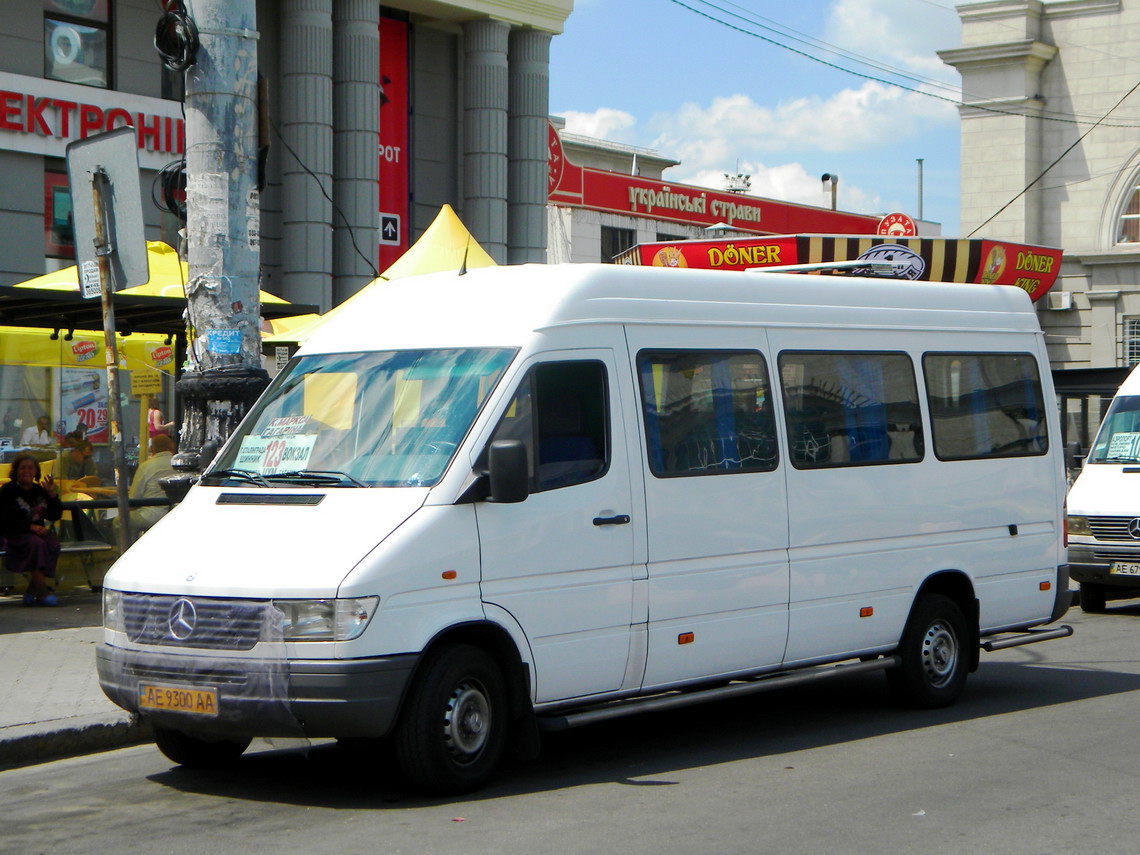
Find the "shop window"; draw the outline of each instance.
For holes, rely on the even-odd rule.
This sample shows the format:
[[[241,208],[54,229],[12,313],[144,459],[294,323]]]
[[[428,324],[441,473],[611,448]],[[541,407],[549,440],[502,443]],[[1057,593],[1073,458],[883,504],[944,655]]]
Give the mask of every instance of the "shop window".
[[[67,174],[60,167],[62,171],[46,170],[44,174],[44,203],[45,255],[50,257],[75,259],[74,228],[72,202]]]
[[[1117,230],[1116,243],[1140,243],[1140,184],[1134,187],[1131,195],[1121,215]]]
[[[102,88],[111,87],[109,58],[111,54],[110,41],[109,0],[44,0],[44,76],[49,79]]]
[[[614,258],[634,246],[636,241],[636,232],[631,229],[601,226],[601,263],[614,263]]]
[[[1123,320],[1124,328],[1125,365],[1131,366],[1140,363],[1140,317],[1125,317]]]

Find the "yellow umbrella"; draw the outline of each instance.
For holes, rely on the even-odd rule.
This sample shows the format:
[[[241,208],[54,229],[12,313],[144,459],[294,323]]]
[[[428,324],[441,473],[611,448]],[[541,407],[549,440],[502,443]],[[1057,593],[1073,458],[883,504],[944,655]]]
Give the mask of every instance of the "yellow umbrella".
[[[188,265],[179,259],[176,250],[162,241],[147,241],[147,251],[150,279],[145,284],[118,291],[125,296],[148,296],[185,297],[185,284],[188,278]],[[74,291],[79,291],[77,266],[73,265],[18,284],[14,287],[20,287]],[[289,302],[263,290],[259,292],[261,302],[283,304]]]
[[[437,216],[417,241],[378,278],[325,314],[309,314],[269,321],[273,333],[263,336],[263,342],[270,344],[297,343],[305,341],[328,319],[352,304],[359,295],[375,287],[381,287],[383,281],[435,272],[443,272],[462,269],[494,266],[495,262],[473,237],[449,204],[444,204]]]

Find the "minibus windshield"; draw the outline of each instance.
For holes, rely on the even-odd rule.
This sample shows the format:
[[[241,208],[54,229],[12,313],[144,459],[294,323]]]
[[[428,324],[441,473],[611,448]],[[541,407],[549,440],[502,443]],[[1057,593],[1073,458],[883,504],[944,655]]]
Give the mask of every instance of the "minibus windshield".
[[[1112,402],[1087,458],[1087,463],[1105,463],[1109,464],[1140,463],[1140,396],[1118,396]]]
[[[516,352],[511,349],[440,349],[311,355],[296,359],[278,376],[255,405],[204,478],[203,483],[272,487],[303,485],[323,487],[394,486],[431,486],[438,482],[479,411]]]

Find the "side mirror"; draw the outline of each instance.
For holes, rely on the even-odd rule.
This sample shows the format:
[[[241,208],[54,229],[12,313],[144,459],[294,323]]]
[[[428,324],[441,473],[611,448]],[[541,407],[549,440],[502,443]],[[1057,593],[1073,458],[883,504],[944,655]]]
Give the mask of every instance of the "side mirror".
[[[516,503],[524,501],[529,493],[529,477],[526,448],[522,440],[495,440],[488,450],[488,473],[489,489],[488,502],[497,503]]]

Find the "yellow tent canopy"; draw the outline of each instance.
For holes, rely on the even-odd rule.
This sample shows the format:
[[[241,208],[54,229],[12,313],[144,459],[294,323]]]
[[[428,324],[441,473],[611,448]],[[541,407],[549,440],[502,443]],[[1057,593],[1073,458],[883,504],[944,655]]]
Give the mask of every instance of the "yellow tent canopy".
[[[298,343],[306,341],[318,327],[331,317],[353,304],[354,300],[365,291],[382,286],[383,281],[429,273],[494,266],[495,262],[473,237],[449,204],[444,204],[431,224],[414,244],[379,277],[367,285],[359,292],[324,314],[309,314],[269,321],[274,333],[263,336],[263,342],[269,344]]]
[[[147,254],[150,278],[145,284],[118,291],[122,296],[144,296],[185,297],[185,284],[188,278],[188,265],[179,259],[176,250],[162,241],[147,241]],[[79,290],[78,270],[76,264],[17,284],[15,287],[75,291]],[[284,299],[264,291],[260,291],[260,302],[286,304]]]

